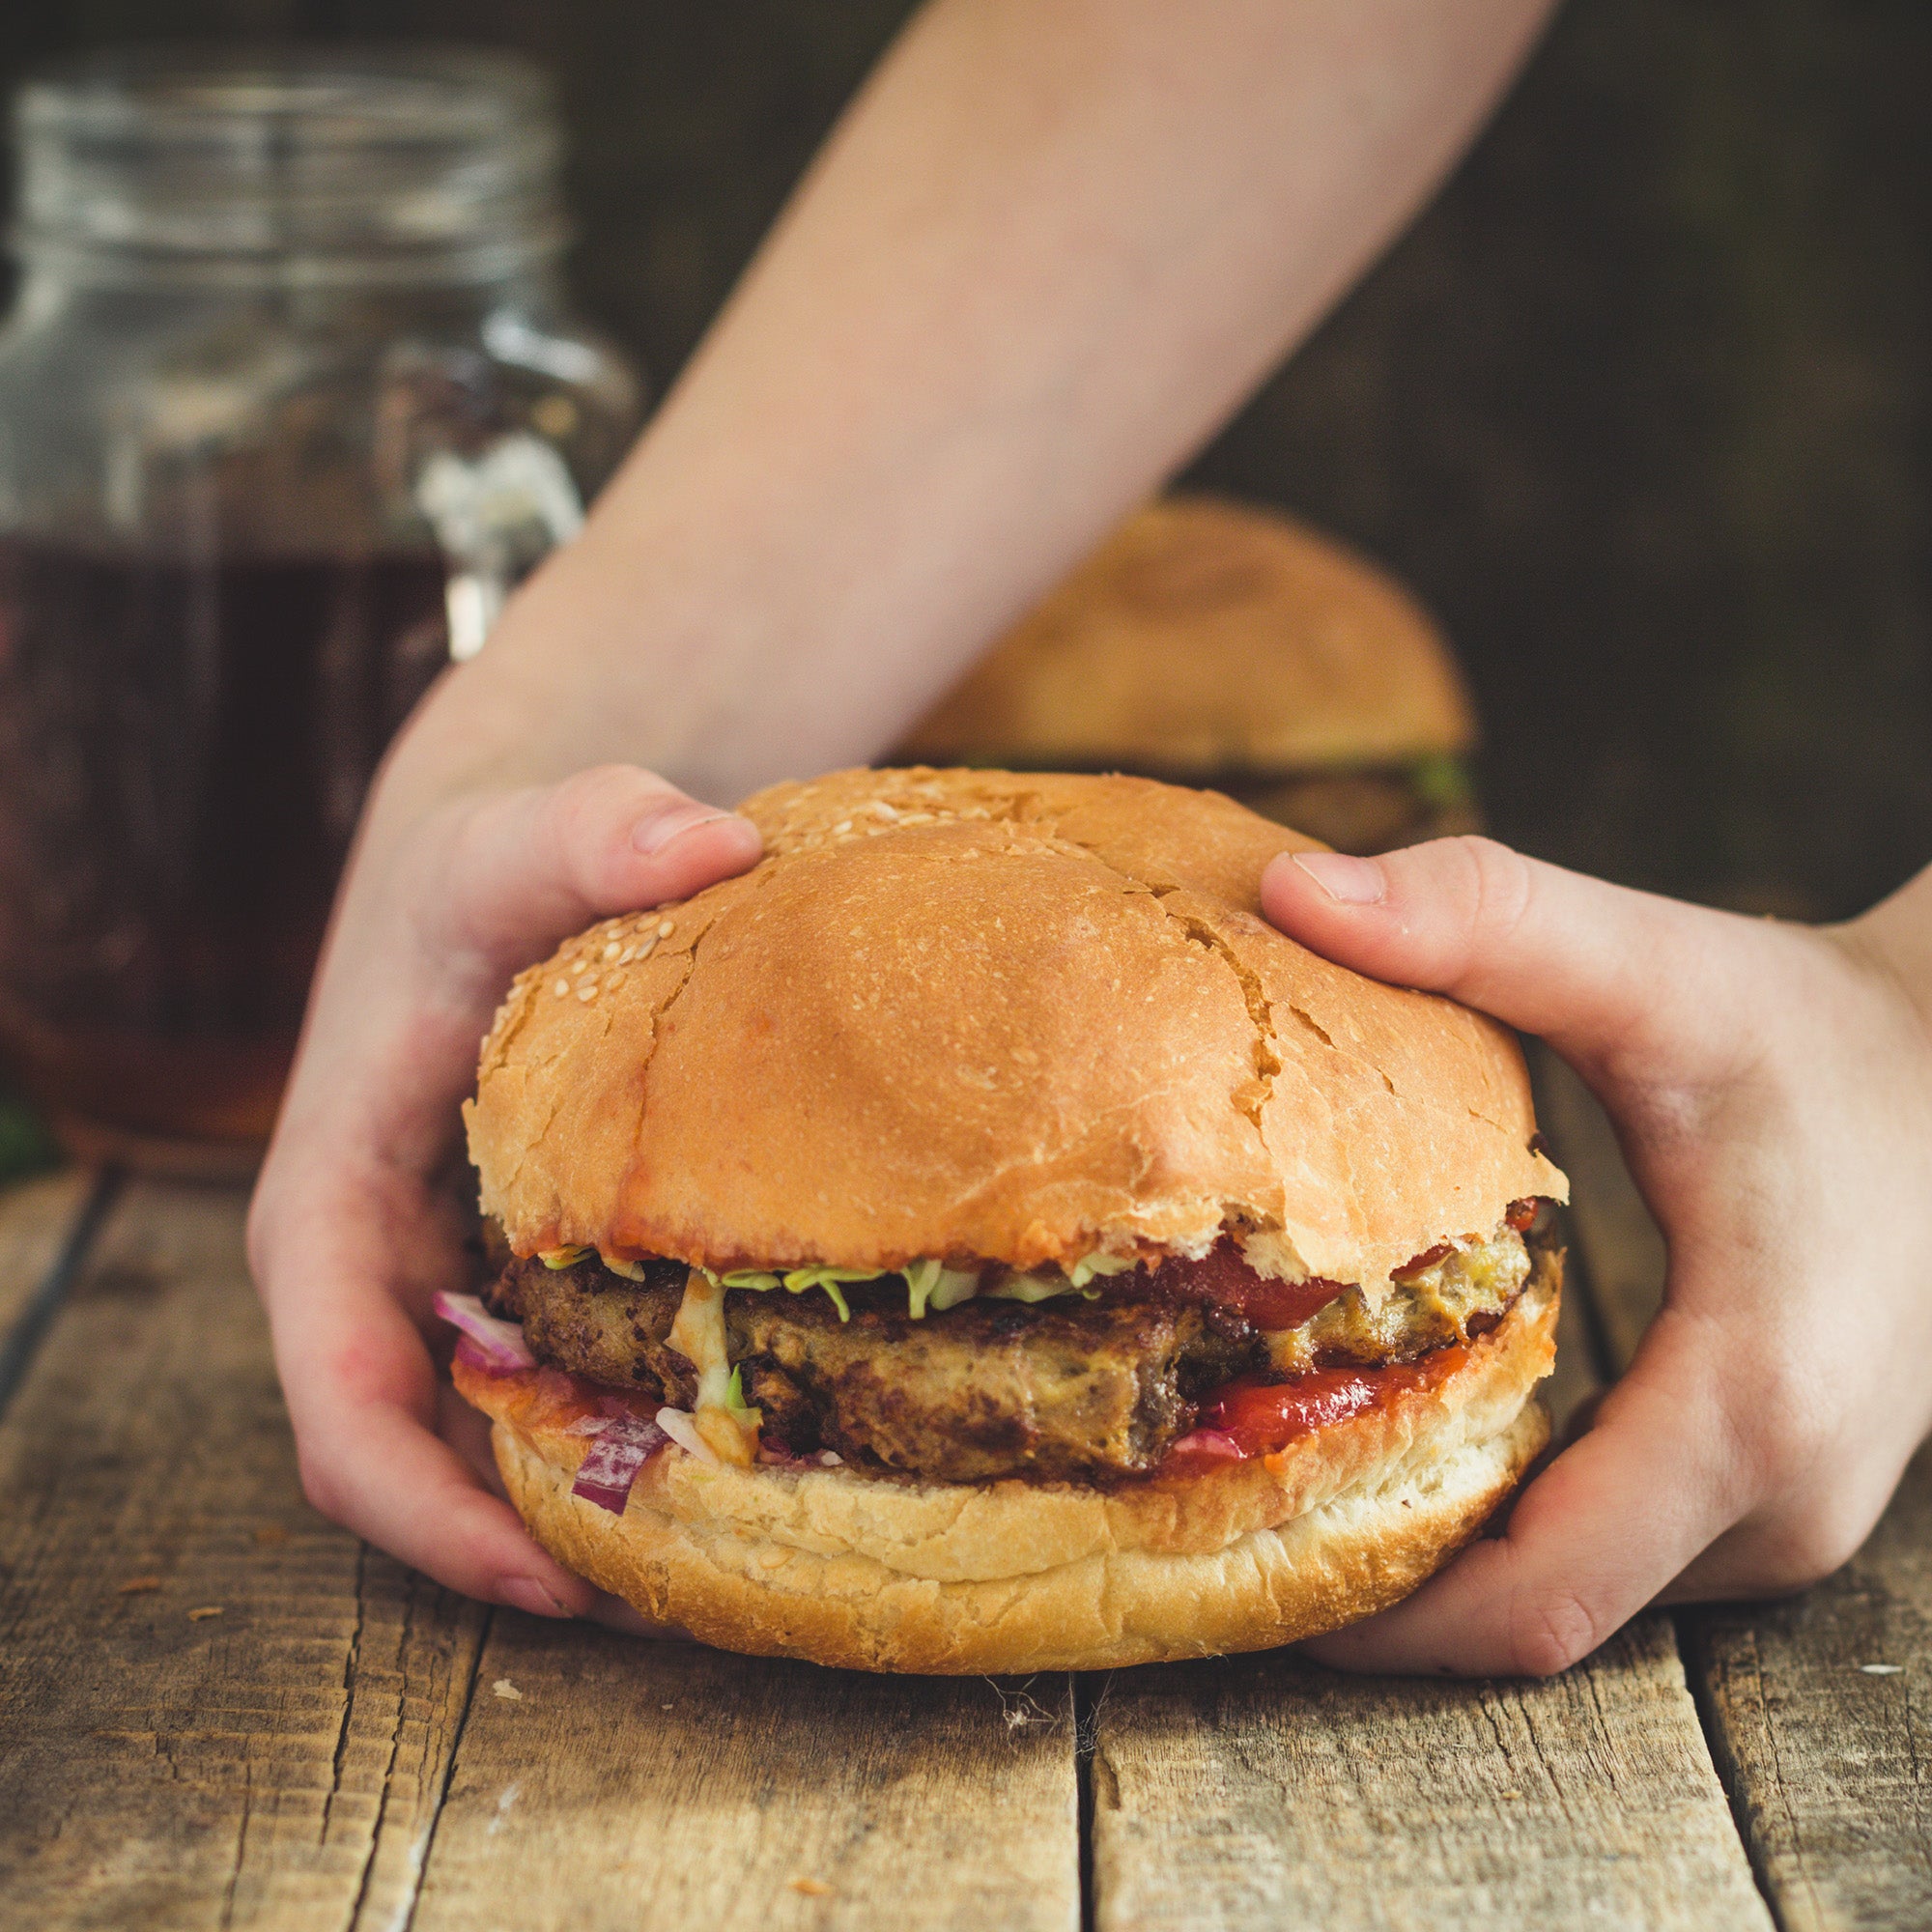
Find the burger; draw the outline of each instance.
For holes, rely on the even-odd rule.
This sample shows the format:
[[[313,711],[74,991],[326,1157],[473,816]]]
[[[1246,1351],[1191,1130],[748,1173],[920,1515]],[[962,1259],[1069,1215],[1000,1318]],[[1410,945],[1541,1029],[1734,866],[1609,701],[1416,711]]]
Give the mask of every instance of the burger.
[[[441,1299],[460,1328],[455,1383],[487,1415],[505,1490],[538,1540],[565,1565],[656,1619],[720,1647],[875,1670],[945,1673],[1112,1666],[1279,1645],[1357,1619],[1401,1599],[1483,1527],[1547,1440],[1534,1384],[1550,1370],[1561,1260],[1539,1236],[1538,1206],[1566,1190],[1539,1145],[1521,1056],[1506,1030],[1448,1001],[1365,980],[1298,947],[1258,916],[1262,867],[1311,843],[1222,797],[1132,778],[919,769],[851,771],[762,791],[743,807],[766,838],[757,866],[683,902],[601,923],[516,980],[484,1043],[468,1136],[505,1261],[483,1297]]]
[[[1348,851],[1378,851],[1425,838],[1480,829],[1465,761],[1476,741],[1474,714],[1460,668],[1437,624],[1391,577],[1341,543],[1276,510],[1202,495],[1166,496],[1137,512],[987,654],[908,736],[897,754],[915,762],[1126,772],[1223,790],[1261,812]]]

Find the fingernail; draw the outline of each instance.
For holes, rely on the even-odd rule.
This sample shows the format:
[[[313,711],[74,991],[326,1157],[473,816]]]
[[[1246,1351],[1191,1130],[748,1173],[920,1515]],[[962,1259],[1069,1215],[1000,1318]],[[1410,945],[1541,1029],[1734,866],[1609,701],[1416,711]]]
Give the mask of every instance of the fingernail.
[[[701,826],[732,819],[735,814],[695,802],[686,801],[640,820],[634,829],[632,838],[634,848],[649,857],[659,855],[677,838]]]
[[[1339,853],[1294,853],[1293,862],[1312,878],[1330,899],[1349,906],[1379,903],[1386,895],[1386,880],[1380,865],[1374,860]]]
[[[574,1614],[540,1583],[531,1577],[520,1577],[504,1579],[500,1584],[498,1593],[503,1600],[529,1613],[550,1618],[570,1618]]]

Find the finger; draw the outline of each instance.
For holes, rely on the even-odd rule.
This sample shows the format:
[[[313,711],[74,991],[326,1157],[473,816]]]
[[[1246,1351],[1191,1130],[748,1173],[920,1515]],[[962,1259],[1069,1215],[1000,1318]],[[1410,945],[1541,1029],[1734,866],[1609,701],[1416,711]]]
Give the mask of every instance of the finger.
[[[374,909],[383,945],[351,948],[339,910],[264,1180],[276,1177],[290,1137],[311,1137],[333,1162],[351,1146],[409,1172],[435,1162],[450,1139],[456,1103],[473,1085],[477,1044],[510,977],[598,918],[687,895],[757,862],[761,838],[751,822],[696,802],[653,775],[634,767],[600,767],[561,782],[453,807],[425,835],[404,872],[373,888],[394,902]]]
[[[1577,1662],[1652,1600],[1738,1517],[1743,1485],[1734,1451],[1710,1420],[1708,1346],[1690,1323],[1667,1311],[1653,1325],[1628,1377],[1605,1398],[1597,1426],[1523,1492],[1501,1537],[1476,1543],[1446,1570],[1392,1609],[1306,1645],[1316,1659],[1339,1668],[1403,1673],[1547,1676]]]
[[[1686,1053],[1703,1063],[1728,1004],[1719,994],[1735,923],[1731,917],[1610,885],[1536,861],[1486,838],[1438,839],[1370,860],[1333,853],[1283,854],[1268,864],[1262,880],[1263,909],[1280,929],[1328,958],[1378,979],[1443,993],[1548,1039],[1566,1058],[1597,1063],[1608,1055],[1669,1050],[1681,1074]]]
[[[1889,1453],[1862,1433],[1836,1445],[1826,1468],[1807,1483],[1790,1487],[1776,1484],[1760,1507],[1717,1539],[1662,1592],[1661,1602],[1671,1604],[1785,1595],[1818,1582],[1850,1561],[1885,1514],[1920,1435],[1915,1430]]]
[[[434,1433],[451,1447],[475,1475],[480,1484],[493,1494],[508,1497],[492,1448],[490,1418],[471,1406],[452,1385],[439,1375],[437,1389],[437,1409]]]
[[[464,1455],[435,1433],[441,1392],[428,1350],[383,1271],[379,1225],[348,1222],[332,1232],[310,1221],[299,1266],[276,1272],[270,1300],[276,1363],[295,1430],[305,1491],[322,1513],[452,1589],[547,1615],[580,1615],[590,1607],[590,1589],[538,1547],[509,1504],[491,1493]]]
[[[563,1568],[532,1540],[512,1506],[484,1491],[476,1474],[458,1454],[405,1412],[381,1405],[337,1407],[298,1433],[304,1485],[316,1506],[343,1526],[459,1593],[551,1617],[582,1616],[593,1605],[589,1587]]]
[[[506,794],[466,813],[449,858],[444,900],[449,930],[440,935],[458,949],[480,952],[494,965],[525,963],[596,919],[686,896],[753,865],[762,853],[762,838],[751,821],[694,800],[653,774],[632,766],[602,766],[558,783]]]

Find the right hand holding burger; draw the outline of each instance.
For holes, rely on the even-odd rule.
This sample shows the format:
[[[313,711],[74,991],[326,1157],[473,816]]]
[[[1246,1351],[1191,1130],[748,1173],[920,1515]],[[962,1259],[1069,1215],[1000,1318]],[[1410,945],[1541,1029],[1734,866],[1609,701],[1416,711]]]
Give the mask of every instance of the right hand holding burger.
[[[1589,1430],[1521,1494],[1502,1538],[1481,1542],[1405,1603],[1310,1646],[1327,1662],[1376,1670],[1544,1674],[1574,1663],[1646,1604],[1778,1594],[1813,1582],[1847,1560],[1873,1526],[1932,1421],[1932,870],[1846,926],[1812,928],[1741,918],[1613,887],[1529,860],[1486,839],[1456,838],[1368,860],[1320,853],[1277,858],[1263,880],[1264,909],[1291,937],[1361,973],[1453,996],[1544,1037],[1582,1075],[1610,1113],[1631,1170],[1669,1245],[1665,1304]]]

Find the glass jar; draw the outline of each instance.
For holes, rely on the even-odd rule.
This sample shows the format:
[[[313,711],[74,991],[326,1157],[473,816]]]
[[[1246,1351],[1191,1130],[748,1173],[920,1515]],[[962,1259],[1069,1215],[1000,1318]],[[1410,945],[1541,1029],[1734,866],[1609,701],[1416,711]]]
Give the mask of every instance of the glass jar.
[[[491,56],[430,52],[239,62],[160,55],[110,58],[47,72],[17,98],[20,286],[0,348],[0,1050],[74,1151],[153,1167],[245,1167],[270,1126],[341,862],[367,784],[390,736],[443,664],[475,651],[514,582],[581,524],[584,502],[620,458],[639,421],[639,384],[621,356],[569,316],[560,283],[559,137],[547,87],[531,70]]]

